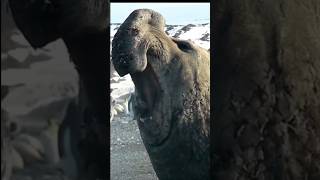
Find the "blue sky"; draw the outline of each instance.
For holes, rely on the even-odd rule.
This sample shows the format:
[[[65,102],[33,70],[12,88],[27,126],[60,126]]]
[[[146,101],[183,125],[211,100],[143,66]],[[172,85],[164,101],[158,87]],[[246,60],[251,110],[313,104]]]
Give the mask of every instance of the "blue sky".
[[[201,23],[210,23],[210,3],[111,3],[111,23],[122,23],[128,16],[133,10],[138,9],[145,8],[152,9],[160,13],[164,16],[166,20],[166,24],[187,24],[196,22]]]

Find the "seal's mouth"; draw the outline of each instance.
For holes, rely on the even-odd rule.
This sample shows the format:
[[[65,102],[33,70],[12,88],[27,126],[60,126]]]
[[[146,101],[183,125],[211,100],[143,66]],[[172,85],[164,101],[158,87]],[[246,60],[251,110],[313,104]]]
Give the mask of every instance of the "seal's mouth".
[[[130,74],[136,88],[135,113],[137,115],[138,125],[144,144],[148,144],[149,147],[158,147],[164,145],[167,141],[170,136],[172,124],[171,125],[172,121],[170,121],[171,115],[170,103],[166,103],[165,97],[166,91],[162,88],[166,88],[164,86],[155,72],[151,64],[148,61],[146,68],[141,72],[136,72]]]
[[[156,103],[159,99],[161,95],[162,90],[160,85],[159,80],[152,67],[149,62],[147,65],[144,71],[140,72],[130,73],[131,77],[135,85],[138,94],[139,108],[139,113],[141,118],[147,118],[152,117],[152,113],[155,107]]]

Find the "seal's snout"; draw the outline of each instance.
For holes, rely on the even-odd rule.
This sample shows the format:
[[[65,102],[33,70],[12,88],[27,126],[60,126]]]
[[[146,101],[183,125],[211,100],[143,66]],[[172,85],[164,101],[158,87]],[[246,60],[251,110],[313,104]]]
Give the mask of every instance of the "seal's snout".
[[[121,77],[129,73],[143,72],[147,66],[147,56],[146,54],[151,40],[149,39],[151,38],[149,30],[154,29],[164,30],[164,18],[158,13],[152,10],[148,9],[140,9],[133,11],[125,21],[126,22],[122,23],[114,37],[112,44],[112,61],[116,70]]]
[[[114,59],[113,57],[113,62],[115,69],[121,77],[122,76],[123,76],[129,73],[130,73],[131,69],[132,69],[131,66],[133,60],[133,56],[131,55],[122,55],[117,57]]]
[[[145,70],[147,64],[147,60],[145,55],[139,52],[126,53],[122,53],[120,52],[121,55],[115,55],[119,53],[117,53],[115,52],[112,58],[112,61],[116,71],[117,71],[120,76],[123,76],[129,73],[141,72]]]

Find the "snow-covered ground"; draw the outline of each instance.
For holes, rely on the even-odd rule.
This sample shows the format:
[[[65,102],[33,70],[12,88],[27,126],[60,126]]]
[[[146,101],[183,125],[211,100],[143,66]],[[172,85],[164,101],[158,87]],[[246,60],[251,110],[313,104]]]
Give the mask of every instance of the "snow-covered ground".
[[[6,130],[5,139],[8,139],[6,149],[12,150],[5,156],[14,169],[11,180],[30,180],[28,179],[41,180],[45,179],[52,180],[57,180],[62,179],[63,175],[56,164],[59,161],[57,145],[57,141],[58,127],[64,118],[67,106],[71,99],[77,96],[78,92],[78,76],[72,63],[69,58],[65,45],[61,39],[51,43],[42,48],[34,50],[29,44],[19,30],[14,29],[8,32],[8,36],[4,37],[3,41],[6,46],[1,47],[1,92],[4,87],[8,87],[8,94],[4,94],[1,100],[1,128]],[[8,131],[10,126],[16,127],[12,130]]]
[[[199,24],[177,25],[166,25],[165,31],[169,36],[177,38],[186,40],[190,40],[201,47],[208,49],[210,48],[210,23],[202,23],[204,24]],[[113,101],[111,105],[112,109],[111,110],[116,116],[120,114],[127,113],[127,103],[130,96],[128,95],[134,91],[134,85],[131,79],[130,75],[127,75],[121,78],[111,67],[111,82],[110,87],[112,91],[110,96]],[[121,24],[111,24],[110,38],[111,42],[112,40],[120,25]]]

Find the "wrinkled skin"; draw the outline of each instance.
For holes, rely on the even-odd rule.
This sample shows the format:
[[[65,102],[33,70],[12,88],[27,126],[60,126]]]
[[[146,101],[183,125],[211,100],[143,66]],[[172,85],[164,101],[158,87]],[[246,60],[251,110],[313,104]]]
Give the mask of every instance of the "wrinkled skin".
[[[210,105],[209,101],[210,97],[210,64],[209,53],[205,50],[189,42],[169,37],[165,34],[164,29],[165,22],[163,16],[153,10],[143,9],[133,11],[121,26],[116,34],[112,43],[112,61],[117,72],[122,76],[130,73],[136,89],[134,110],[138,119],[138,124],[143,141],[157,175],[161,180],[168,179],[209,179],[209,133]]]
[[[106,111],[108,103],[106,97],[108,82],[108,71],[106,61],[108,45],[107,46],[108,32],[108,13],[109,5],[107,0],[38,0],[34,1],[28,0],[24,1],[16,0],[9,0],[10,6],[14,20],[25,37],[34,48],[40,48],[57,39],[62,38],[66,45],[71,59],[74,63],[80,77],[80,88],[79,97],[76,103],[77,110],[73,111],[81,114],[71,114],[73,121],[65,121],[62,130],[66,127],[71,129],[74,139],[72,139],[74,145],[73,150],[76,154],[77,170],[75,179],[86,179],[107,178],[106,170],[109,169],[107,161],[103,157],[107,156],[109,149],[107,146],[108,113]],[[81,129],[81,124],[85,124],[85,128]],[[69,106],[74,106],[74,102]],[[59,139],[60,143],[64,139]]]

